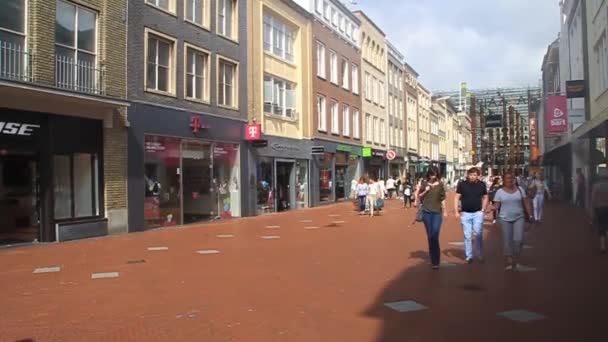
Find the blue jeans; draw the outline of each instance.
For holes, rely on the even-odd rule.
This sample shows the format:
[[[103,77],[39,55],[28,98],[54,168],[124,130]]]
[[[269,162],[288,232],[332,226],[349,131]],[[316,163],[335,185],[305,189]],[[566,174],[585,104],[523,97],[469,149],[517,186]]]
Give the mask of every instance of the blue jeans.
[[[365,212],[366,202],[366,196],[364,195],[362,196],[358,196],[359,211],[363,212],[364,210]]]
[[[465,254],[467,259],[473,258],[472,234],[476,235],[475,236],[475,240],[476,244],[475,253],[478,257],[482,257],[483,233],[483,222],[484,216],[482,211],[472,213],[466,212],[461,212],[461,222],[464,234],[465,250]]]
[[[443,218],[441,213],[437,213],[425,211],[423,213],[423,222],[425,226],[427,234],[431,264],[435,266],[440,264],[440,251],[439,238],[440,230]]]

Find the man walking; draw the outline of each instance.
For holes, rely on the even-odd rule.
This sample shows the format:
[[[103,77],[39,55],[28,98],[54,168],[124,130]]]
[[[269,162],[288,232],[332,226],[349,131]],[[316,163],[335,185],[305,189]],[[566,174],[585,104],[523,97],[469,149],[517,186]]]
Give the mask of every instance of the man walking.
[[[480,171],[476,168],[470,168],[467,173],[467,180],[459,182],[454,203],[454,207],[457,218],[461,218],[461,222],[464,234],[465,250],[466,260],[470,264],[473,260],[472,235],[474,234],[476,247],[475,254],[480,262],[483,262],[482,246],[483,236],[483,223],[484,215],[488,202],[488,196],[487,189],[484,183],[480,181]]]

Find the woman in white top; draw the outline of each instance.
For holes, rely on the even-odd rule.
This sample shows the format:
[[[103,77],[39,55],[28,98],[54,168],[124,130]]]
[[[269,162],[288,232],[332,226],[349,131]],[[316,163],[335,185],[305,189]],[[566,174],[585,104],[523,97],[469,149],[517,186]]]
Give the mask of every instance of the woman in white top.
[[[544,176],[541,172],[537,179],[536,178],[531,181],[529,188],[533,193],[533,206],[534,220],[539,224],[542,220],[543,208],[544,204],[545,194],[546,192],[550,200],[552,196],[547,183]]]
[[[605,254],[607,250],[606,241],[608,226],[608,169],[603,168],[598,171],[599,180],[595,182],[592,188],[592,198],[591,202],[592,206],[592,217],[593,221],[597,227],[600,238],[600,251]]]
[[[499,213],[499,221],[502,229],[504,253],[507,265],[506,271],[516,268],[518,264],[517,260],[521,252],[523,243],[525,220],[527,215],[529,218],[530,205],[524,188],[520,187],[515,184],[515,176],[511,173],[506,173],[503,178],[503,187],[496,192],[494,198],[496,209]]]
[[[372,178],[370,178],[369,182],[369,186],[367,196],[367,204],[369,208],[370,216],[370,217],[374,216],[374,208],[378,199],[380,195],[380,186],[378,182],[377,182]]]

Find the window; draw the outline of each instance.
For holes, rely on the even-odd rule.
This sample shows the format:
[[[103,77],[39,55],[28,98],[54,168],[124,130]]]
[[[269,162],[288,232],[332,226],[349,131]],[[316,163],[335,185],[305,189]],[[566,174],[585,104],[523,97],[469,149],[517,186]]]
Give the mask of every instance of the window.
[[[282,59],[292,62],[294,61],[295,31],[282,21],[269,15],[264,15],[264,50]]]
[[[336,52],[332,50],[330,50],[330,72],[331,82],[337,85],[338,83],[338,60]]]
[[[379,102],[380,106],[384,107],[385,105],[384,97],[385,93],[385,89],[384,82],[380,81],[378,83]]]
[[[403,88],[403,77],[401,71],[398,78],[398,80],[399,86],[398,84],[399,90],[401,90],[402,92]]]
[[[373,142],[377,144],[380,142],[380,138],[379,136],[380,134],[378,122],[378,118],[374,116],[373,121],[373,138],[374,136]]]
[[[366,139],[368,143],[371,143],[373,140],[373,132],[372,119],[370,114],[366,114],[365,131],[366,129]]]
[[[288,118],[295,118],[295,104],[296,100],[295,96],[295,84],[269,75],[264,76],[264,112],[270,114]]]
[[[331,10],[332,22],[333,26],[338,27],[339,23],[338,18],[338,13],[335,8],[332,7]]]
[[[350,136],[350,109],[347,105],[343,105],[343,116],[342,120],[343,130],[342,136]]]
[[[342,87],[347,90],[349,89],[349,78],[350,74],[349,69],[349,64],[347,60],[343,59],[342,62]]]
[[[357,109],[353,109],[353,137],[358,139],[359,137],[360,139],[360,114],[358,110]]]
[[[346,29],[346,21],[344,17],[340,14],[339,13],[340,30],[343,33],[345,33]]]
[[[231,38],[236,39],[237,34],[236,23],[239,21],[234,19],[237,15],[237,11],[236,0],[217,0],[217,33],[224,36]]]
[[[54,212],[56,219],[68,219],[98,216],[100,212],[99,209],[99,178],[98,174],[99,166],[97,154],[78,153],[67,155],[53,155],[53,186],[55,203]]]
[[[317,49],[316,53],[317,61],[317,76],[324,78],[326,78],[326,71],[325,50],[325,46],[319,42],[317,40]]]
[[[378,82],[375,76],[374,78],[373,76],[372,81],[373,100],[374,103],[378,103],[378,93],[379,89]]]
[[[321,95],[317,95],[317,104],[318,126],[318,130],[326,132],[327,130],[327,125],[326,106],[326,102],[325,97]]]
[[[97,26],[97,13],[74,4],[62,1],[57,1],[55,26],[56,80],[57,86],[64,88],[71,88],[79,91],[94,92],[98,91],[98,81],[100,77],[99,69],[96,64],[97,60],[96,32]]]
[[[218,58],[218,105],[237,108],[236,90],[237,86],[236,82],[237,78],[237,64],[222,58]]]
[[[146,3],[164,10],[170,12],[174,13],[175,11],[175,0],[146,0]]]
[[[358,77],[359,73],[358,67],[356,64],[352,64],[351,66],[352,78],[352,91],[353,93],[358,95],[359,93],[359,81]]]
[[[315,8],[317,13],[322,14],[323,14],[323,9],[324,1],[322,0],[315,0]]]
[[[331,8],[328,2],[326,1],[323,2],[324,10],[324,18],[328,21],[330,21],[331,17]]]
[[[193,99],[200,101],[209,101],[209,93],[208,86],[209,54],[206,52],[185,44],[186,48],[186,63],[185,68],[186,76],[185,80],[186,84],[186,98]]]
[[[386,129],[385,122],[382,118],[380,121],[380,137],[379,141],[382,145],[386,144]]]
[[[371,100],[372,96],[372,84],[370,74],[367,72],[365,72],[365,79],[364,77],[365,85],[365,97],[367,100]]]
[[[352,38],[353,36],[353,27],[351,23],[349,22],[347,25],[346,34],[348,38]]]
[[[25,0],[5,0],[2,3],[0,14],[0,78],[11,78],[22,79],[26,77],[28,61],[24,60],[27,57],[25,40],[26,34],[26,7]]]
[[[389,94],[389,107],[388,111],[389,115],[393,115],[393,107],[392,102],[393,104],[392,100],[393,101],[392,95]]]
[[[174,93],[173,83],[174,79],[173,75],[174,71],[173,65],[174,61],[174,57],[175,41],[150,32],[146,32],[147,38],[146,88],[150,90],[170,93]]]
[[[602,94],[608,87],[608,43],[606,37],[606,33],[604,33],[597,42],[594,48],[594,53],[598,72],[597,76],[596,89],[597,89],[596,96]]]
[[[334,100],[332,100],[331,103],[330,114],[331,112],[331,132],[334,134],[338,134],[340,133],[339,126],[338,105],[338,103]]]
[[[207,17],[208,10],[205,6],[205,2],[209,0],[185,0],[185,20],[196,24],[202,26],[208,26]]]

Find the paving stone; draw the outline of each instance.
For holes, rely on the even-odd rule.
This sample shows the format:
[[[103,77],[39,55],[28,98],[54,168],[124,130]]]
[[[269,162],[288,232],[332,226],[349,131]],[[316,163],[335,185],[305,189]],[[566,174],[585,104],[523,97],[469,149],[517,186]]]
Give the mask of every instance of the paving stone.
[[[33,272],[34,274],[45,273],[53,273],[58,272],[62,269],[61,268],[60,266],[51,266],[49,267],[43,267],[34,269]]]
[[[268,225],[270,226],[265,226],[266,229],[279,229],[280,227],[281,226],[273,225]]]
[[[347,222],[345,221],[334,221],[331,223],[336,224],[343,224]]]
[[[499,316],[513,321],[520,322],[531,322],[546,319],[546,317],[540,314],[533,312],[525,310],[511,310],[503,312],[496,314]]]
[[[199,254],[205,255],[212,254],[218,254],[221,252],[218,250],[209,249],[207,250],[200,250],[196,252]]]
[[[163,251],[168,250],[168,247],[164,246],[160,246],[156,247],[148,247],[147,250],[150,251]]]
[[[279,236],[263,236],[260,238],[265,239],[278,239],[281,237]]]
[[[453,267],[458,266],[460,265],[455,263],[449,262],[441,262],[440,265],[440,267],[444,268],[445,267]]]
[[[524,245],[523,248],[524,249],[533,249],[533,247],[528,245]]]
[[[327,216],[332,217],[339,217],[342,215],[336,214],[330,214]]]
[[[92,273],[91,275],[91,279],[98,279],[111,278],[115,278],[119,277],[119,272],[105,272],[103,273]]]
[[[394,310],[402,313],[405,312],[411,312],[424,310],[428,309],[427,307],[414,301],[410,300],[405,300],[407,301],[403,301],[384,303],[384,305]]]

